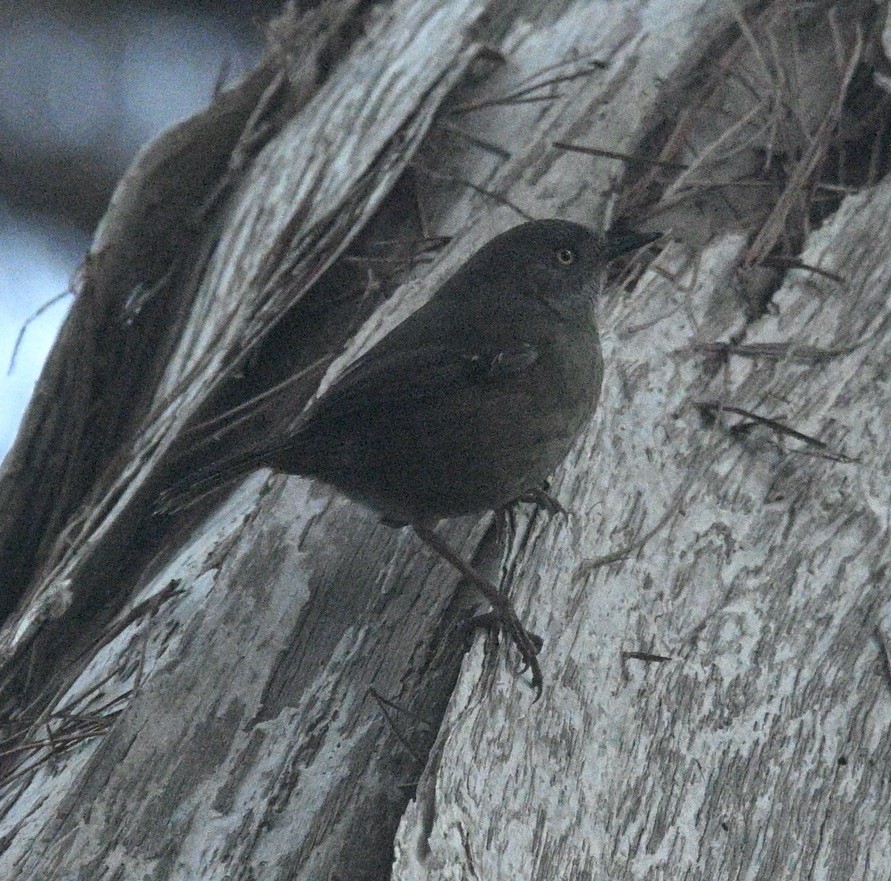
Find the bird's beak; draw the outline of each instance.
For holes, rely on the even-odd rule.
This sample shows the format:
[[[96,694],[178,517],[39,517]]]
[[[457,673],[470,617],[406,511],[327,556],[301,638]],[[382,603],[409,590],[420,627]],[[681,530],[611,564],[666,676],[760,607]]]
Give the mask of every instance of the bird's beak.
[[[624,233],[607,233],[604,239],[601,254],[601,259],[605,263],[625,253],[641,247],[654,241],[662,236],[662,232],[626,232]]]

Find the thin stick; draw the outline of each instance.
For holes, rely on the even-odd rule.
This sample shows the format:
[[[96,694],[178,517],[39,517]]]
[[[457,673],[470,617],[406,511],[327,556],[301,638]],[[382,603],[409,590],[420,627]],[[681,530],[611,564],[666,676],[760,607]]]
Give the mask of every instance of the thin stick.
[[[471,102],[453,107],[447,110],[448,115],[459,115],[488,107],[509,104],[528,103],[545,100],[552,100],[559,96],[533,96],[529,93],[555,85],[572,81],[591,74],[605,66],[601,62],[569,74],[553,77],[517,90],[502,97]]]
[[[65,290],[46,301],[27,317],[21,326],[17,335],[13,348],[8,367],[7,375],[11,375],[14,370],[16,358],[28,326],[51,307],[64,298],[72,294],[71,290]]]
[[[821,451],[823,456],[842,463],[858,463],[857,459],[838,452],[832,451],[826,442],[792,428],[778,421],[758,414],[740,407],[724,404],[720,402],[709,402],[701,401],[694,404],[701,411],[715,414],[724,413],[729,413],[750,419],[754,422],[766,426],[779,435],[786,435],[794,438]]]
[[[611,158],[633,163],[640,163],[675,170],[688,170],[688,164],[619,152],[561,141],[553,141],[553,147],[560,149],[605,158]]]
[[[432,179],[449,182],[468,187],[474,191],[512,209],[526,220],[533,220],[534,218],[506,197],[479,185],[467,179],[454,176],[435,171],[417,163],[409,163],[410,167]]]

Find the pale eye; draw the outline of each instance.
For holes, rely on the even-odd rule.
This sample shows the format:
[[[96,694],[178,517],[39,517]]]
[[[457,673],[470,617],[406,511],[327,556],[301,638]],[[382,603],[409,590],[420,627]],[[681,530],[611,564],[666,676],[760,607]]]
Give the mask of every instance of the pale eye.
[[[556,258],[559,263],[563,265],[570,265],[576,260],[576,254],[573,248],[563,247],[555,251]]]

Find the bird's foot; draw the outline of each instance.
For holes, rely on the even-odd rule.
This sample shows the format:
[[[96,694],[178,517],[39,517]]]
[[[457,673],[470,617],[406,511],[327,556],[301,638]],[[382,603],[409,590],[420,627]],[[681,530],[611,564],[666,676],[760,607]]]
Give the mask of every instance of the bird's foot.
[[[541,696],[543,684],[542,672],[537,657],[543,643],[540,637],[527,631],[521,623],[508,598],[486,579],[472,568],[448,543],[427,526],[414,525],[415,532],[422,540],[453,566],[479,590],[493,606],[493,611],[476,619],[478,623],[496,625],[513,643],[519,651],[523,665],[521,672],[530,671],[532,678],[532,686],[536,693],[536,701]]]
[[[500,614],[494,611],[481,613],[470,616],[465,620],[461,626],[469,632],[476,629],[481,629],[493,632],[497,632],[504,629],[504,622]],[[536,654],[540,652],[545,641],[538,635],[531,631],[525,630],[525,632],[533,646]]]
[[[561,503],[547,492],[547,483],[541,487],[532,489],[522,494],[509,503],[495,510],[495,523],[499,542],[503,544],[516,530],[516,524],[515,507],[520,504],[533,504],[537,509],[545,511],[551,517],[558,515],[569,516],[569,511],[561,505]]]
[[[563,515],[568,516],[569,512],[560,502],[548,493],[544,487],[538,487],[525,492],[515,500],[519,503],[529,503],[547,512],[550,516]]]
[[[543,647],[544,641],[540,636],[523,627],[510,607],[506,612],[492,611],[472,616],[464,623],[468,630],[478,628],[503,632],[519,651],[523,665],[520,670],[521,674],[529,670],[532,675],[532,685],[536,693],[536,700],[541,696],[543,678],[537,656]]]

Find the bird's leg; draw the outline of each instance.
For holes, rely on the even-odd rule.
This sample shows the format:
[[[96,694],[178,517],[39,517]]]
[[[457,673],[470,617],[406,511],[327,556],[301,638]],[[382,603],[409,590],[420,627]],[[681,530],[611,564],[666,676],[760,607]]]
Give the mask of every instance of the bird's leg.
[[[413,529],[420,539],[454,567],[481,592],[493,607],[493,614],[498,623],[517,648],[526,667],[531,671],[533,688],[536,692],[536,700],[540,697],[543,683],[541,669],[536,656],[540,648],[541,640],[528,632],[522,625],[508,598],[484,577],[477,572],[443,539],[432,528],[418,524],[413,524]]]
[[[513,505],[509,504],[496,509],[494,513],[497,542],[502,547],[510,541],[512,536],[516,533],[516,514]]]

